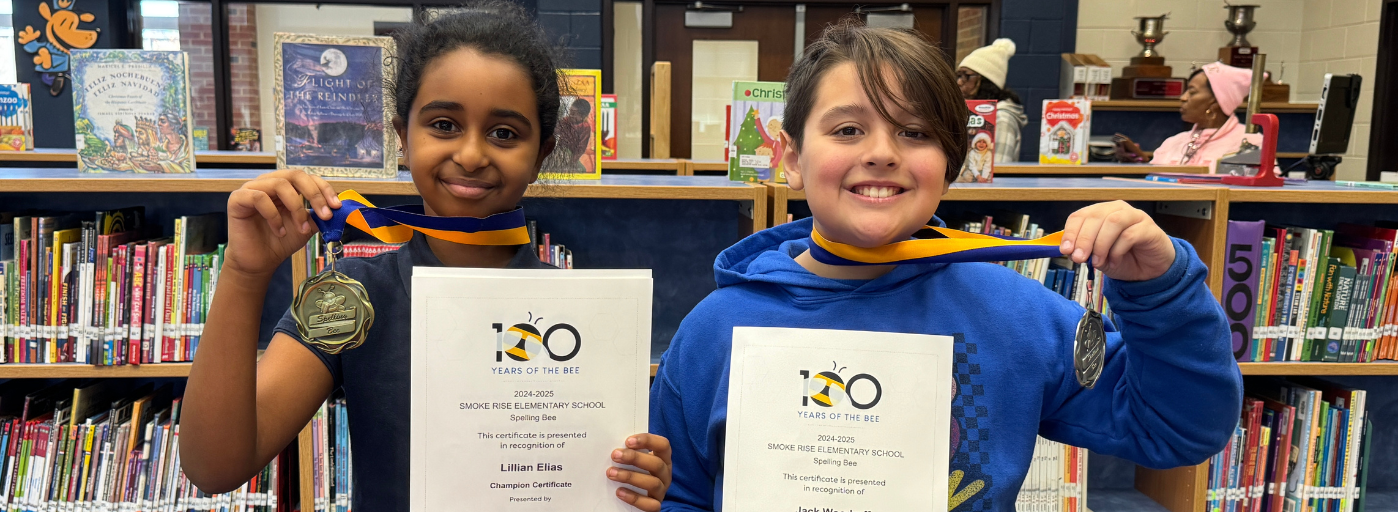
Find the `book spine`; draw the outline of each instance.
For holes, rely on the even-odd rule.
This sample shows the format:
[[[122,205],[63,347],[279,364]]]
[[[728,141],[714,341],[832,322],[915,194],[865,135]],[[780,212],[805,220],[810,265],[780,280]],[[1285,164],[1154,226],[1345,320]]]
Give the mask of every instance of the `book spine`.
[[[1331,340],[1327,334],[1327,328],[1330,324],[1334,309],[1338,306],[1337,297],[1341,294],[1338,286],[1341,282],[1340,270],[1342,266],[1339,260],[1332,258],[1327,261],[1327,268],[1323,285],[1322,300],[1317,315],[1323,319],[1321,324],[1323,331],[1321,336],[1309,335],[1315,340],[1312,347],[1311,361],[1337,362],[1340,351],[1340,340]]]
[[[1308,312],[1304,326],[1305,337],[1314,345],[1326,345],[1325,337],[1318,334],[1325,334],[1325,330],[1316,329],[1321,325],[1325,325],[1326,317],[1320,317],[1321,302],[1330,250],[1332,235],[1331,230],[1318,230],[1314,237],[1315,243],[1312,261],[1316,262],[1310,273],[1308,298]]]
[[[171,244],[164,247],[165,284],[162,294],[163,299],[162,326],[160,331],[162,351],[162,361],[169,362],[175,361],[174,356],[174,342],[175,328],[173,312],[175,308],[174,297],[178,294],[176,290],[176,276],[179,265],[176,256],[175,246]]]
[[[159,279],[160,275],[158,261],[162,246],[158,244],[148,244],[145,273],[147,283],[144,288],[142,337],[141,342],[144,361],[151,363],[159,363],[157,346],[155,342],[156,328],[155,329],[157,315],[156,298],[161,287]]]
[[[1255,350],[1253,332],[1259,288],[1260,248],[1263,236],[1264,222],[1228,221],[1226,266],[1223,301],[1234,343],[1232,347],[1237,361],[1250,361]]]
[[[182,296],[179,329],[179,336],[177,340],[177,356],[180,361],[190,361],[189,345],[191,326],[197,289],[197,274],[194,262],[195,258],[187,255],[183,262],[183,277],[184,288],[182,292]]]
[[[136,246],[133,254],[131,300],[130,316],[128,322],[130,329],[128,339],[130,359],[133,364],[140,364],[146,362],[143,357],[144,353],[142,345],[145,305],[144,301],[147,245],[143,243]]]

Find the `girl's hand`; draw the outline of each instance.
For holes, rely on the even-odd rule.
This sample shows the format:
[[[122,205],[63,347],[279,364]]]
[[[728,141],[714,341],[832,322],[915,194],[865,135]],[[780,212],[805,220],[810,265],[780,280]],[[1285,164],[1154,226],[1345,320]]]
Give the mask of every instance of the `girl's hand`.
[[[338,208],[340,204],[335,192],[325,180],[298,170],[283,170],[265,174],[246,183],[230,195],[227,205],[228,225],[228,243],[225,254],[225,269],[253,276],[266,276],[275,271],[278,265],[304,246],[316,229],[302,200],[309,201],[319,217],[324,220],[332,217],[331,208]]]
[[[1092,256],[1093,265],[1107,276],[1120,281],[1143,281],[1161,276],[1170,268],[1176,257],[1175,248],[1171,240],[1149,215],[1123,201],[1114,201],[1096,204],[1078,210],[1068,218],[1062,239],[1061,252],[1077,263],[1087,262]]]
[[[629,489],[621,488],[617,489],[617,498],[643,511],[654,512],[661,510],[661,504],[672,480],[672,469],[671,450],[669,442],[665,437],[644,433],[632,436],[626,439],[627,448],[617,449],[612,452],[611,458],[614,463],[629,465],[642,469],[646,473],[641,473],[618,467],[612,467],[607,470],[607,475],[610,480],[640,488],[646,491],[647,495],[643,496]]]

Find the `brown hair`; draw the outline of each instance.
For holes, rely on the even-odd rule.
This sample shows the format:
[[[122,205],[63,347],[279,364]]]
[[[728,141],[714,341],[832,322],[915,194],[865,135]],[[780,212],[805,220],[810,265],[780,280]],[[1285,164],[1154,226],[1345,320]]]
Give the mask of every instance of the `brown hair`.
[[[849,16],[826,28],[818,39],[807,47],[802,56],[791,68],[785,86],[784,130],[792,137],[796,149],[801,150],[805,122],[811,113],[818,86],[823,75],[834,66],[847,62],[854,63],[863,88],[879,114],[892,125],[901,126],[884,107],[884,100],[904,96],[902,106],[929,124],[928,135],[936,141],[947,157],[946,179],[950,182],[956,179],[969,148],[965,131],[969,113],[956,82],[955,75],[944,54],[921,34],[912,31],[867,27],[857,17]],[[896,89],[885,79],[886,71],[894,76]]]

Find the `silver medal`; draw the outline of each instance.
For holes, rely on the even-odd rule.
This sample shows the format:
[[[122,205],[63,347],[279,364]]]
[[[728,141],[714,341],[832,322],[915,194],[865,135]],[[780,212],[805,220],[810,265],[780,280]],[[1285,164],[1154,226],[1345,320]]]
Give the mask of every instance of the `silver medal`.
[[[1086,312],[1081,318],[1078,324],[1074,341],[1073,354],[1076,377],[1081,386],[1087,389],[1092,389],[1102,373],[1105,360],[1106,340],[1102,315],[1097,309],[1097,302],[1093,292],[1094,274],[1089,274]],[[1097,272],[1088,267],[1090,272]]]

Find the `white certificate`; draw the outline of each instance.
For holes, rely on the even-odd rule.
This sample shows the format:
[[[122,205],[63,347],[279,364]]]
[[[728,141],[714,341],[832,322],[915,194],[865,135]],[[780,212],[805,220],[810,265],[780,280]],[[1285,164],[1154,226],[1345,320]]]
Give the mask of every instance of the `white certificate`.
[[[606,478],[612,450],[622,446],[627,436],[647,431],[652,283],[648,270],[512,270],[415,267],[412,286],[412,347],[410,473],[410,510],[414,512],[465,511],[634,510],[614,496],[619,485]]]
[[[947,510],[953,338],[946,336],[806,329],[735,327],[733,334],[726,433],[723,508],[726,512],[761,511],[858,511],[891,512]]]

